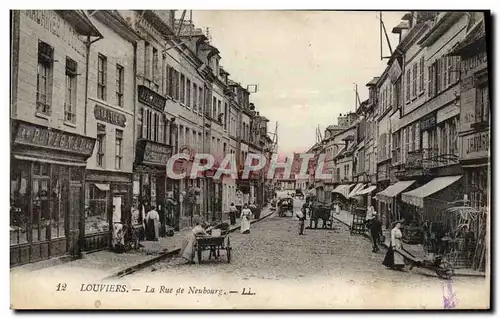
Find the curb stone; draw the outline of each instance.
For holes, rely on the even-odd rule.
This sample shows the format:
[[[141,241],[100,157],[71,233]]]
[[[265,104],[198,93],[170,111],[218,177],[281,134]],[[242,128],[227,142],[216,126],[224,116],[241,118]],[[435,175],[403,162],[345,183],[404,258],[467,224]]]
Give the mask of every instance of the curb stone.
[[[486,277],[486,274],[481,272],[476,274],[472,273],[455,273],[455,276],[470,277]],[[333,216],[334,219],[348,227],[350,229],[351,226],[349,224],[334,217]],[[385,242],[380,245],[386,249],[388,249],[388,246]],[[370,240],[370,238],[368,234],[364,233],[365,234],[362,234],[365,238]],[[460,269],[456,269],[455,272],[460,272]]]
[[[181,247],[173,250],[165,252],[164,253],[160,252],[160,255],[152,258],[140,263],[122,270],[103,279],[123,278],[122,277],[129,275],[145,268],[151,265],[160,261],[176,255],[180,253]],[[269,217],[275,213],[272,210],[270,213],[258,219],[251,220],[250,223],[253,224],[257,222],[261,221]],[[234,232],[240,229],[242,226],[235,226],[227,231],[226,234]]]

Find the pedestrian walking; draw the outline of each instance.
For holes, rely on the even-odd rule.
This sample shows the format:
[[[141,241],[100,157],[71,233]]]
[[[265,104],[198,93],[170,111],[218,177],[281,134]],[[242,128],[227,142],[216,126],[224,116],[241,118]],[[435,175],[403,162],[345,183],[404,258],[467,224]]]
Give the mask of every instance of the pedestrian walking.
[[[308,207],[308,203],[304,203],[302,206],[300,214],[297,215],[297,218],[298,216],[300,222],[299,235],[304,235],[304,230]]]
[[[404,267],[404,259],[400,252],[403,249],[402,244],[402,234],[400,229],[401,227],[401,222],[397,221],[391,231],[391,235],[390,244],[382,264],[387,267],[393,269],[402,270]]]
[[[377,252],[379,251],[378,243],[380,238],[382,235],[382,225],[378,217],[375,212],[375,214],[370,223],[370,231],[372,242],[372,248],[373,246],[372,252],[376,253]]]
[[[229,210],[230,223],[231,225],[235,225],[236,223],[236,219],[237,209],[233,202],[232,204],[231,202]]]
[[[241,215],[241,232],[242,234],[246,234],[250,233],[250,219],[249,221],[250,216],[252,213],[250,209],[248,208],[248,204],[245,204],[242,210]]]

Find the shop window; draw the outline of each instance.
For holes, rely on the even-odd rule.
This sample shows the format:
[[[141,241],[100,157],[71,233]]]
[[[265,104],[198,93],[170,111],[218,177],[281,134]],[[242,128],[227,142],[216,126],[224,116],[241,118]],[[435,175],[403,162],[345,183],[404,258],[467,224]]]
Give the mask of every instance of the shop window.
[[[33,165],[32,202],[32,242],[46,241],[50,239],[50,234],[49,232],[51,219],[50,216],[50,201],[49,184],[50,180],[48,164],[35,162]]]
[[[44,42],[39,41],[38,46],[38,55],[37,78],[36,105],[36,111],[43,114],[47,115],[51,115],[51,105],[52,87],[53,83],[52,79],[54,62],[54,50],[51,46]]]
[[[116,104],[121,107],[125,106],[124,105],[124,101],[123,99],[124,93],[124,69],[121,65],[117,64],[116,67]]]
[[[68,185],[65,181],[63,174],[68,168],[59,166],[53,165],[51,171],[51,196],[50,200],[51,222],[51,238],[58,238],[65,237],[66,233],[65,220],[66,209],[65,200],[69,197],[68,192]],[[81,180],[82,169],[78,168],[75,168],[70,171],[75,171],[78,176]]]
[[[81,168],[77,167],[72,167],[70,170],[70,181],[75,182],[81,182],[83,178],[83,171]]]
[[[115,169],[120,170],[122,169],[123,155],[123,132],[124,131],[116,129],[115,144]]]
[[[100,167],[104,168],[105,147],[105,138],[106,134],[105,129],[106,129],[105,125],[99,124],[97,124],[97,135],[96,146],[97,152],[96,156],[97,166]]]
[[[97,90],[97,97],[102,100],[104,101],[106,100],[107,76],[107,59],[104,55],[100,54],[98,56],[98,69]]]
[[[76,123],[76,100],[77,78],[77,63],[73,60],[66,56],[66,83],[65,102],[64,106],[65,118],[64,116],[65,121],[72,123]]]
[[[109,232],[109,221],[107,209],[108,209],[108,191],[109,185],[103,184],[97,184],[87,183],[85,189],[85,235],[105,232]]]
[[[10,245],[15,245],[28,243],[28,223],[30,214],[29,209],[29,195],[30,189],[29,180],[30,164],[25,162],[14,162],[11,166],[10,209]]]

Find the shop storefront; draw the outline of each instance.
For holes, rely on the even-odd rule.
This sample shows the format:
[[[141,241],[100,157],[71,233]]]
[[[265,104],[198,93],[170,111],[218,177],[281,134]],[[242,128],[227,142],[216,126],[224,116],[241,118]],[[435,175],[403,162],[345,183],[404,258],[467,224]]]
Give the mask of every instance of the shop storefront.
[[[112,242],[113,223],[122,222],[128,223],[131,222],[132,191],[132,174],[127,173],[91,170],[87,170],[86,174],[85,197],[85,232],[84,251],[94,251],[102,249],[109,248]]]
[[[401,198],[403,202],[409,204],[414,212],[404,209],[401,217],[405,219],[405,223],[419,225],[427,221],[431,222],[436,220],[440,212],[450,207],[451,203],[457,202],[463,198],[463,180],[461,175],[451,176],[436,177],[420,187],[410,191],[402,193]]]
[[[408,181],[400,181],[396,183],[389,186],[380,192],[375,195],[376,198],[379,203],[378,210],[380,214],[382,224],[386,229],[390,229],[391,223],[397,220],[401,219],[400,210],[398,209],[400,202],[400,194],[411,187],[416,183],[413,179]]]
[[[12,129],[11,185],[10,196],[11,205],[10,212],[10,262],[11,266],[32,262],[68,254],[77,256],[81,253],[83,234],[85,169],[86,161],[92,154],[95,143],[95,139],[29,123],[15,120]]]
[[[133,217],[132,219],[134,228],[138,231],[143,227],[144,217],[151,208],[155,208],[159,212],[161,221],[165,220],[164,212],[167,202],[167,195],[171,195],[175,200],[179,191],[177,182],[166,177],[166,164],[172,155],[172,148],[168,145],[158,143],[143,139],[139,139],[137,143],[136,158],[134,166],[132,204]],[[179,222],[179,216],[176,210],[173,222],[175,229]]]

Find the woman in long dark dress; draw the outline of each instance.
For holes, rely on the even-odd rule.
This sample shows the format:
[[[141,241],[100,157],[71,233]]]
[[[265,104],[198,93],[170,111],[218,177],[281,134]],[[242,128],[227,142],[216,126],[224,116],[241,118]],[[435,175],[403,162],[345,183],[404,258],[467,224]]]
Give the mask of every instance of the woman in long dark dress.
[[[403,256],[397,251],[402,249],[402,234],[400,229],[401,227],[401,222],[396,222],[394,226],[391,231],[391,235],[390,244],[382,264],[387,267],[393,269],[402,270],[405,265]]]

